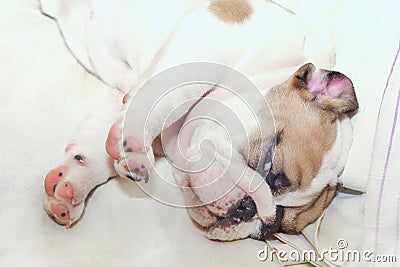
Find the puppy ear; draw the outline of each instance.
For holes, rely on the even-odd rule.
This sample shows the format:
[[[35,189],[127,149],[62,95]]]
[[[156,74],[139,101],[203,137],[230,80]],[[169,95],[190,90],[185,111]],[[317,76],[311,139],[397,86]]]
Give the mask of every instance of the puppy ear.
[[[311,63],[307,63],[298,69],[292,78],[292,84],[295,88],[300,89],[301,95],[306,100],[315,102],[321,109],[330,110],[338,114],[346,113],[354,111],[358,108],[358,101],[357,101],[353,85],[350,79],[343,74],[335,71],[324,70],[322,69],[317,70],[315,66]]]

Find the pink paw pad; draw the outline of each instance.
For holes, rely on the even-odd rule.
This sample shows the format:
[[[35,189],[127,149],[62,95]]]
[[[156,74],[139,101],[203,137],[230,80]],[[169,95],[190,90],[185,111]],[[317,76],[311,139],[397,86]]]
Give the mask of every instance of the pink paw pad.
[[[62,179],[66,176],[67,172],[67,168],[66,166],[62,166],[55,169],[51,170],[45,178],[44,184],[46,193],[48,196],[53,197],[55,194],[56,189],[59,182]]]
[[[149,159],[147,154],[134,152],[133,153],[129,153],[129,157],[127,158],[126,159],[123,166],[125,170],[129,172],[126,176],[126,177],[135,181],[139,181],[143,180],[147,183],[149,179],[150,174],[152,170],[152,164],[151,159]]]
[[[122,103],[124,104],[128,102],[130,95],[129,97],[129,93],[127,94],[125,94],[123,98]]]
[[[119,156],[118,142],[119,138],[121,135],[121,133],[116,125],[115,124],[110,128],[106,142],[106,150],[109,155],[114,159],[118,160],[120,155]]]
[[[130,160],[128,164],[124,166],[125,170],[129,171],[130,172],[134,172],[132,173],[138,174],[145,173],[147,170],[145,165],[134,160]]]
[[[50,209],[51,211],[55,216],[58,223],[62,224],[66,224],[64,223],[63,223],[58,220],[57,219],[70,219],[69,211],[68,211],[67,207],[63,204],[59,204],[51,203],[50,205]]]
[[[70,182],[65,182],[63,183],[58,185],[56,189],[57,193],[57,195],[65,199],[72,200],[74,197],[74,189]]]
[[[151,164],[150,164],[146,154],[144,153],[143,152],[143,146],[135,139],[131,137],[127,137],[123,142],[123,146],[124,152],[129,153],[135,153],[135,157],[127,159],[127,165],[123,167],[126,169],[126,170],[136,174],[144,175],[148,175],[148,168],[149,168]]]
[[[141,153],[143,149],[143,146],[135,139],[131,137],[127,137],[123,142],[123,146],[124,152],[136,152]]]

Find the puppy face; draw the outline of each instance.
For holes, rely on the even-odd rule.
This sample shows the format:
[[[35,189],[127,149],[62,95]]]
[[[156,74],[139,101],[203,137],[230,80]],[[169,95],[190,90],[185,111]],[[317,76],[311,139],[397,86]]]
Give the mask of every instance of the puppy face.
[[[306,64],[297,70],[286,82],[271,89],[265,97],[272,111],[276,127],[276,131],[273,135],[262,138],[259,134],[253,133],[250,140],[249,147],[243,147],[242,151],[247,151],[251,153],[242,153],[250,167],[257,171],[263,177],[270,187],[277,204],[291,209],[287,214],[293,213],[296,208],[300,214],[310,209],[309,218],[318,218],[332,197],[332,192],[327,199],[326,189],[334,187],[338,176],[342,170],[342,158],[348,155],[342,148],[343,138],[351,138],[351,136],[342,136],[340,123],[345,114],[356,110],[358,106],[351,81],[341,73],[324,70],[317,70],[313,64]],[[301,221],[301,227],[295,225],[294,218],[283,220],[283,224],[292,224],[287,227],[288,231],[298,231],[306,224]],[[322,197],[326,199],[319,203],[320,207],[311,211],[310,207]]]

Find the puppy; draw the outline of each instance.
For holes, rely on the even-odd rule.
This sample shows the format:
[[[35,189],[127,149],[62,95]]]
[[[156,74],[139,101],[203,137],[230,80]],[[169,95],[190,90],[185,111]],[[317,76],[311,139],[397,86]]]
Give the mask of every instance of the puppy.
[[[91,189],[116,174],[112,162],[120,175],[137,181],[149,179],[154,161],[154,152],[161,153],[161,149],[153,150],[152,146],[165,128],[162,124],[163,118],[154,120],[149,127],[144,127],[148,109],[154,101],[140,103],[134,112],[128,111],[133,97],[145,81],[169,68],[188,62],[205,61],[221,63],[238,70],[247,76],[259,87],[263,89],[284,81],[293,68],[303,63],[302,47],[304,38],[302,28],[293,16],[264,1],[175,1],[171,2],[139,0],[110,2],[101,0],[78,2],[42,0],[42,6],[49,6],[71,51],[87,69],[118,90],[114,91],[85,122],[67,146],[65,160],[47,175],[44,182],[46,194],[45,209],[57,223],[69,226],[79,219],[84,209],[84,201]],[[326,206],[333,194],[326,186],[335,184],[330,178],[317,183],[319,172],[342,166],[342,162],[325,167],[326,158],[332,158],[333,163],[338,156],[334,152],[344,135],[336,125],[346,124],[340,115],[347,112],[344,107],[342,95],[348,97],[349,91],[330,90],[339,87],[341,82],[323,83],[325,75],[304,77],[308,90],[298,90],[298,94],[305,102],[296,102],[296,97],[282,90],[272,89],[265,97],[272,111],[273,118],[277,123],[264,129],[262,139],[250,122],[246,129],[253,134],[238,137],[229,153],[220,153],[217,161],[225,169],[240,167],[232,173],[245,173],[245,177],[226,174],[217,187],[225,194],[232,187],[235,193],[227,193],[223,208],[214,203],[215,196],[207,197],[208,192],[200,192],[193,175],[187,176],[175,171],[176,180],[182,185],[193,218],[207,231],[207,236],[213,239],[228,240],[251,236],[261,238],[269,235],[279,229],[289,232],[297,232],[314,219],[307,221],[307,212],[318,206],[316,214]],[[194,109],[206,99],[198,100],[205,95],[216,97],[224,104],[227,97],[208,86],[188,88],[187,93],[176,95],[167,107],[179,103],[182,109],[171,117],[167,124],[179,128],[189,110]],[[308,131],[298,131],[290,122],[306,125],[306,121],[298,116],[302,107],[308,113],[312,107],[315,112],[303,117],[320,114],[307,124]],[[135,118],[127,128],[121,129],[121,119],[116,123],[123,96],[130,91],[122,115]],[[265,166],[255,167],[265,159],[265,151],[275,155],[271,170],[266,175]],[[322,127],[318,130],[308,126],[322,125],[321,120],[331,114],[332,128]],[[160,142],[168,148],[166,155],[177,155],[173,150],[174,134],[170,132],[171,142]],[[306,133],[313,136],[304,139],[288,133]],[[300,148],[309,148],[308,143],[312,143],[310,155]],[[264,111],[263,104],[255,103],[253,107]],[[111,26],[108,22],[111,14],[116,18]],[[283,32],[287,39],[284,43],[280,42]],[[283,105],[293,98],[294,105]],[[348,79],[342,78],[343,84],[349,84]],[[328,139],[326,144],[322,141],[321,135]],[[190,187],[196,188],[192,192],[185,189]],[[187,167],[198,169],[198,165]],[[125,139],[120,138],[123,130]],[[336,152],[344,157],[346,153]],[[107,138],[106,149],[103,141]],[[267,112],[259,112],[267,117]],[[143,129],[149,132],[144,136]],[[296,88],[294,84],[286,87]],[[187,143],[187,148],[194,147]],[[245,87],[238,90],[249,90]]]
[[[221,81],[223,86],[197,84],[164,94],[161,101],[155,104],[156,95],[148,95],[169,82],[163,78],[151,80],[132,96],[119,122],[112,127],[107,143],[109,151],[119,151],[112,156],[116,159],[115,167],[119,175],[137,181],[147,181],[153,170],[154,158],[153,141],[159,136],[164,152],[174,167],[174,175],[186,198],[191,216],[204,230],[210,239],[232,240],[250,237],[263,240],[278,231],[289,233],[297,233],[318,218],[333,198],[338,177],[343,170],[352,139],[352,127],[347,114],[356,110],[358,106],[352,82],[344,75],[338,72],[317,69],[313,64],[304,64],[283,83],[270,89],[260,99],[258,90],[243,90],[244,82],[229,83],[236,77],[228,74],[228,82]],[[233,94],[223,89],[227,84],[241,87]],[[141,119],[137,119],[138,111],[149,111]],[[201,74],[193,80],[205,80]],[[235,111],[231,117],[228,111]],[[192,70],[194,66],[184,66]],[[224,127],[216,127],[216,122]]]
[[[72,53],[85,68],[115,89],[111,96],[103,101],[80,127],[67,146],[65,159],[45,176],[45,211],[60,224],[69,226],[79,219],[83,211],[86,197],[95,186],[103,183],[116,172],[113,167],[113,158],[109,157],[104,146],[108,131],[115,121],[122,104],[121,100],[126,93],[133,92],[144,82],[154,75],[174,66],[191,62],[214,62],[232,67],[246,75],[261,88],[268,88],[285,80],[294,66],[298,66],[305,61],[302,52],[305,28],[295,16],[269,2],[262,0],[251,1],[241,0],[191,0],[187,1],[175,0],[117,0],[113,1],[99,0],[69,1],[65,0],[41,0],[42,10],[49,16],[55,18],[65,42]],[[111,150],[115,146],[107,144],[108,152],[114,157],[118,157],[118,150]],[[139,111],[137,118],[137,125],[141,124],[141,115],[145,111]]]

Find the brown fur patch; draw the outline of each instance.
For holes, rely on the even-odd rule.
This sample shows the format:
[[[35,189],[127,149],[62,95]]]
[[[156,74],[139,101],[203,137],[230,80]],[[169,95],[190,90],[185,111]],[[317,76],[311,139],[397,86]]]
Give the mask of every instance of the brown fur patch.
[[[314,222],[319,218],[325,209],[331,202],[335,194],[336,190],[336,186],[327,186],[318,197],[315,201],[302,206],[293,208],[289,207],[284,209],[284,216],[281,227],[282,231],[286,233],[298,233],[303,230],[305,226]]]
[[[270,90],[266,97],[273,114],[276,129],[276,133],[271,133],[267,140],[260,137],[258,132],[254,132],[250,137],[249,147],[244,147],[240,150],[245,157],[249,166],[255,169],[262,153],[261,149],[265,149],[265,144],[267,144],[272,136],[279,132],[280,142],[276,147],[272,170],[275,174],[282,172],[286,175],[292,185],[284,191],[305,190],[310,186],[313,179],[319,171],[324,157],[332,147],[336,139],[337,132],[336,115],[330,111],[324,110],[315,105],[311,102],[305,100],[301,94],[302,92],[294,88],[292,81],[291,80]]]
[[[332,147],[337,136],[336,124],[330,112],[321,109],[309,102],[305,101],[300,95],[298,90],[294,90],[290,82],[272,89],[267,96],[268,101],[271,107],[275,121],[277,132],[281,132],[281,141],[276,150],[274,165],[274,173],[284,172],[291,183],[290,191],[297,189],[303,190],[307,189],[318,172],[322,164],[323,159],[326,154]]]
[[[292,80],[288,80],[287,82],[270,90],[266,97],[272,111],[276,128],[276,132],[271,134],[266,138],[261,138],[259,132],[253,132],[250,138],[249,147],[242,147],[241,152],[247,160],[248,165],[254,169],[256,168],[266,144],[269,143],[271,137],[279,132],[280,142],[277,146],[275,152],[272,171],[276,174],[281,172],[286,175],[291,185],[284,191],[306,190],[310,185],[313,179],[319,171],[324,157],[332,147],[336,139],[337,132],[336,123],[337,116],[332,112],[320,108],[310,101],[305,100],[301,90],[297,90]]]
[[[249,20],[253,12],[253,8],[249,2],[245,0],[212,0],[209,6],[209,11],[222,21],[228,23],[235,23],[239,24]]]

